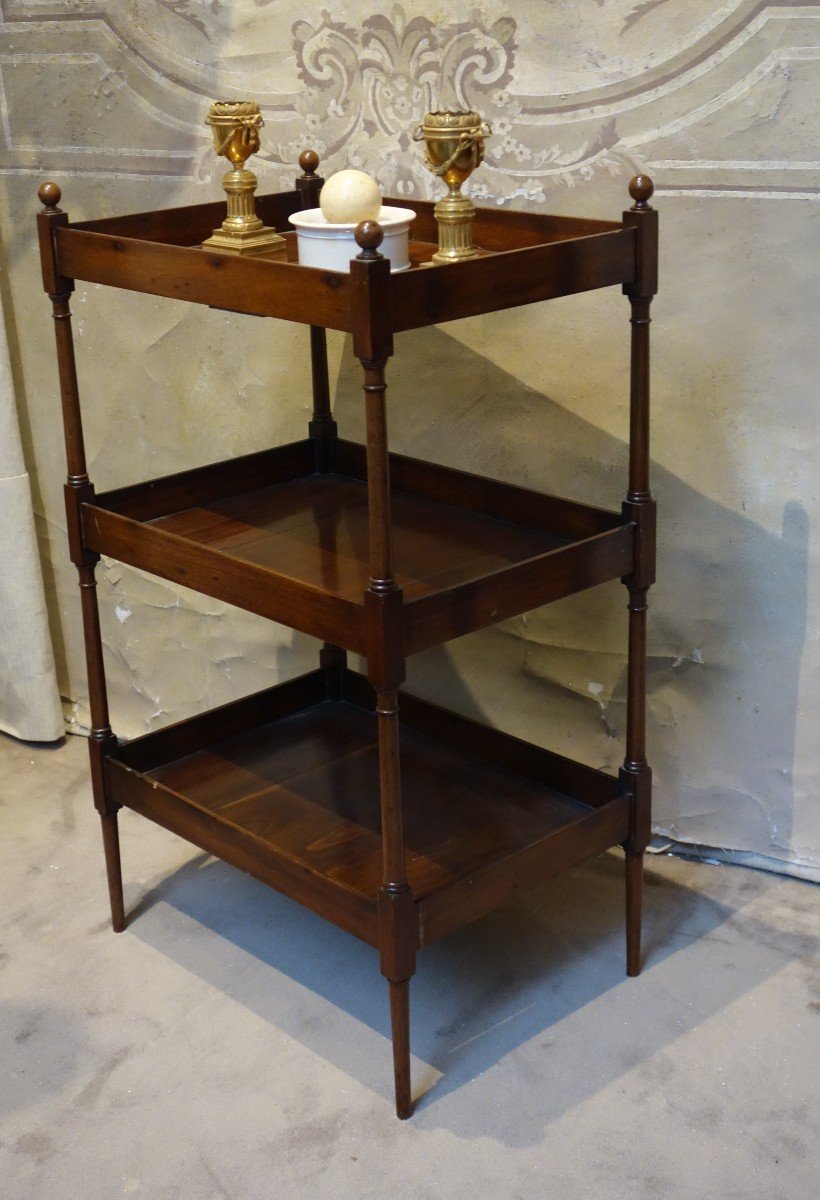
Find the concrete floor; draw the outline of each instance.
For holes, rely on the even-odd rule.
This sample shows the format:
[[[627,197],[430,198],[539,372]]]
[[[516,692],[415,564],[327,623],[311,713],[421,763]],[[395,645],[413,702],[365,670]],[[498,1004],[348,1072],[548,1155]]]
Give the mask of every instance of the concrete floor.
[[[739,868],[655,857],[648,873],[644,974],[630,981],[623,973],[621,860],[615,852],[542,887],[523,900],[424,952],[412,992],[416,1115],[404,1124],[393,1117],[385,990],[375,952],[254,882],[127,811],[120,820],[130,927],[118,937],[109,931],[98,822],[90,801],[85,743],[74,737],[56,750],[0,740],[3,949],[0,955],[0,1192],[5,1200],[99,1200],[131,1195],[153,1200],[374,1199],[611,1200],[814,1200],[820,1193],[820,979],[818,975],[818,889],[813,885]]]

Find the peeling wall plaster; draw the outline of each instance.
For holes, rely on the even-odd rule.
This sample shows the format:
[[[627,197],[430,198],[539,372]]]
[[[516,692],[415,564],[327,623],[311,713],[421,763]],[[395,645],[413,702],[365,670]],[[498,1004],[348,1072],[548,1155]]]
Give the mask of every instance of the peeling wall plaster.
[[[204,116],[209,99],[224,93],[259,97],[268,123],[257,168],[263,191],[290,184],[299,148],[316,144],[326,173],[350,164],[373,169],[384,186],[407,196],[431,194],[431,182],[407,140],[407,128],[434,101],[475,104],[497,130],[472,190],[478,199],[599,216],[619,214],[636,167],[655,176],[662,221],[662,284],[654,325],[654,480],[661,511],[659,581],[650,598],[649,740],[657,784],[656,827],[673,837],[817,865],[820,861],[820,744],[815,716],[820,698],[816,362],[818,168],[811,115],[817,111],[820,4],[567,0],[556,3],[385,5],[369,16],[347,2],[301,5],[299,18],[262,0],[202,5],[141,0],[108,5],[7,0],[3,7],[2,85],[4,294],[27,460],[33,481],[57,657],[73,724],[87,721],[76,581],[67,558],[61,497],[63,462],[50,324],[31,233],[39,178],[57,176],[72,219],[201,201],[221,194]],[[627,352],[625,304],[612,294],[592,294],[400,336],[390,374],[391,438],[397,450],[617,508],[624,492]],[[80,286],[73,303],[91,475],[101,489],[301,437],[310,405],[304,329]],[[602,767],[618,768],[624,729],[625,596],[615,583],[417,657],[410,664],[410,684],[440,701]],[[99,585],[114,723],[121,734],[135,734],[313,666],[317,649],[309,639],[106,561]],[[358,368],[343,338],[329,340],[337,412],[346,437],[363,436]]]

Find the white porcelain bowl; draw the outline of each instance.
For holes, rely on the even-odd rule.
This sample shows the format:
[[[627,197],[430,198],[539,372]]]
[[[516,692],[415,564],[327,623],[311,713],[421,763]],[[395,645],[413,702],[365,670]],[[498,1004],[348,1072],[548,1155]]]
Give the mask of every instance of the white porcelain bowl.
[[[297,231],[299,262],[303,265],[349,273],[351,259],[361,252],[354,235],[356,223],[328,223],[319,208],[292,213],[290,220]],[[390,260],[392,273],[409,269],[408,234],[410,223],[416,215],[413,210],[383,205],[377,219],[384,232],[384,238],[379,248],[380,253]]]

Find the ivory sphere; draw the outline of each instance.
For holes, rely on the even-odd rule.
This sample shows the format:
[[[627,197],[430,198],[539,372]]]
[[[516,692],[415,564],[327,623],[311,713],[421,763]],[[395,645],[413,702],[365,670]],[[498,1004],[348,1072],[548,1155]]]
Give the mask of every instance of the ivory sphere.
[[[325,220],[330,223],[357,223],[363,220],[376,220],[382,205],[381,192],[375,180],[365,172],[353,169],[347,169],[338,172],[329,177],[325,183],[320,194],[320,207]]]

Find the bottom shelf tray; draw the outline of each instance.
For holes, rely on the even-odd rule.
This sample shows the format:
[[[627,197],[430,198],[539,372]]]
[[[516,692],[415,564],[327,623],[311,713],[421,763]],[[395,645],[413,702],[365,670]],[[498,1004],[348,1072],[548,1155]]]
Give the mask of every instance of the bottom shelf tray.
[[[120,746],[106,762],[111,797],[253,875],[372,944],[378,944],[377,895],[382,876],[377,732],[372,693],[366,680],[350,672],[317,672]],[[401,760],[407,876],[416,901],[421,946],[499,906],[515,892],[625,840],[628,830],[630,796],[618,780],[402,693]]]

